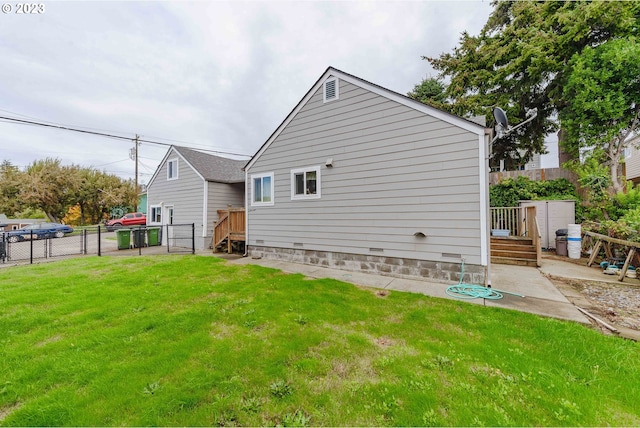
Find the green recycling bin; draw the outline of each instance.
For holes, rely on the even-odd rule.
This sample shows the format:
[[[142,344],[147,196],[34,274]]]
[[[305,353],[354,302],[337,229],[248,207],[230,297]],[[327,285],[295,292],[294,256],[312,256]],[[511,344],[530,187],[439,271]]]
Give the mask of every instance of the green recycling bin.
[[[134,229],[132,230],[133,236],[133,242],[134,248],[138,248],[143,247],[145,246],[146,230],[144,229]]]
[[[151,227],[147,229],[147,242],[148,246],[156,246],[160,245],[159,238],[159,232],[160,228],[158,227]]]
[[[128,249],[130,248],[130,230],[128,229],[118,229],[117,231],[116,229],[117,241],[117,245],[119,250]]]

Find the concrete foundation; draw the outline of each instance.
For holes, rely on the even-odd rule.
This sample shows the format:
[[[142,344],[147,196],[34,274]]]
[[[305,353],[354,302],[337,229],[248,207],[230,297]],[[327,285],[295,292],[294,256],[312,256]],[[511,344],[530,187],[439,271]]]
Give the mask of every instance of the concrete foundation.
[[[460,276],[462,268],[461,263],[454,263],[442,261],[433,261],[370,255],[352,254],[299,249],[292,249],[257,246],[248,246],[248,255],[253,258],[261,258],[330,268],[410,279],[425,278],[450,283],[460,282]],[[464,271],[463,283],[478,284],[483,285],[485,280],[485,266],[465,264]]]

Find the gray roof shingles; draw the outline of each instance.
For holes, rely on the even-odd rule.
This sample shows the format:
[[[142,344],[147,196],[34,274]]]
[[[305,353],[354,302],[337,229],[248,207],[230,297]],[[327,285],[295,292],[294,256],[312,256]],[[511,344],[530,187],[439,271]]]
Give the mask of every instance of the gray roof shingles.
[[[242,169],[247,162],[243,160],[235,160],[208,154],[187,148],[178,146],[173,146],[174,150],[184,157],[189,163],[194,168],[208,181],[226,183],[235,183],[244,182],[245,175]]]

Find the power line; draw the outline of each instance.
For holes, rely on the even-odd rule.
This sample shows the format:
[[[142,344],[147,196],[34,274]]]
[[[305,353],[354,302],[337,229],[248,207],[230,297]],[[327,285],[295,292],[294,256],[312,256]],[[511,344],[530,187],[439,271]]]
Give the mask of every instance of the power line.
[[[108,138],[112,138],[121,140],[125,140],[135,142],[135,141],[164,146],[173,146],[171,144],[150,140],[141,139],[136,137],[126,137],[119,135],[101,132],[84,130],[72,127],[28,120],[13,118],[4,116],[0,116],[0,122],[2,121],[10,123],[34,126],[38,126],[51,128],[87,134],[101,136]],[[197,150],[219,154],[225,154],[234,156],[251,157],[252,155],[243,154],[223,151],[197,148],[193,148]]]

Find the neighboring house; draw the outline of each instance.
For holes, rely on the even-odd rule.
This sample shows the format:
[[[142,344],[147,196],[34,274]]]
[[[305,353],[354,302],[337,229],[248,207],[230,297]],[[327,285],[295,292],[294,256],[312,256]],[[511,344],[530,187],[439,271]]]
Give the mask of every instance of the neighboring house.
[[[147,196],[146,189],[144,193],[139,194],[138,205],[138,212],[143,212],[141,213],[147,214],[146,209],[147,211]]]
[[[413,100],[407,97],[330,67],[324,73],[247,164],[247,253],[253,256],[404,277],[423,277],[458,281],[464,259],[465,282],[485,283],[489,264],[487,132],[483,126]]]
[[[195,249],[205,249],[211,246],[213,226],[218,217],[217,210],[226,208],[230,205],[240,207],[244,206],[245,180],[242,168],[246,161],[228,159],[177,146],[172,145],[147,185],[147,223],[151,225],[184,224],[195,223]],[[166,243],[166,234],[162,234],[163,244]]]
[[[627,147],[624,152],[624,174],[627,180],[631,180],[635,186],[636,185],[640,184],[640,150],[634,147]]]
[[[0,230],[8,231],[13,230],[17,230],[29,225],[49,221],[46,219],[17,219],[7,218],[5,214],[0,214],[0,224],[3,225]]]
[[[528,171],[549,168],[559,168],[559,159],[558,142],[554,140],[545,141],[545,148],[548,152],[544,154],[535,153],[527,163],[523,164],[519,164],[515,161],[511,162],[506,162],[505,160],[501,160],[494,165],[492,163],[492,172],[516,171],[521,170]]]

